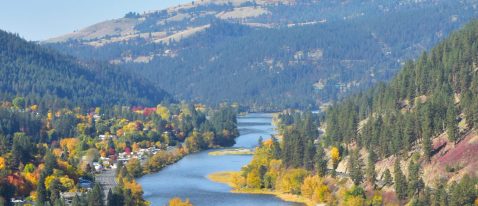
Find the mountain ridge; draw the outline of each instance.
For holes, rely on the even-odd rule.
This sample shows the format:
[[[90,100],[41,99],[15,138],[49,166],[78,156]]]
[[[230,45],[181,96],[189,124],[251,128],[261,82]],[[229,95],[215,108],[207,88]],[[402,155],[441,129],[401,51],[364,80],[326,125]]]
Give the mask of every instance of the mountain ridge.
[[[218,104],[223,101],[235,102],[255,110],[279,110],[287,107],[302,108],[315,108],[320,104],[338,99],[348,94],[391,78],[406,59],[412,59],[433,46],[451,32],[478,15],[478,0],[467,0],[452,2],[447,0],[403,1],[323,1],[303,0],[293,1],[289,4],[267,3],[242,0],[238,1],[218,1],[189,4],[143,14],[129,13],[119,21],[136,22],[125,29],[120,26],[107,26],[109,36],[82,39],[78,38],[55,43],[45,43],[46,45],[82,59],[94,59],[124,66],[152,81],[160,87],[182,99],[212,104]],[[224,33],[223,32],[240,28],[244,31]],[[221,86],[227,88],[227,92],[220,91]]]

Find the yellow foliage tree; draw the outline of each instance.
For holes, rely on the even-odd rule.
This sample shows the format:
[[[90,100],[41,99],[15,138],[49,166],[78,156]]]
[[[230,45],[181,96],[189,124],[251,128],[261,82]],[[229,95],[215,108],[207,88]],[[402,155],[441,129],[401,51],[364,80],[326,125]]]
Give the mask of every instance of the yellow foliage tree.
[[[330,153],[331,158],[334,166],[335,169],[336,167],[336,166],[340,160],[340,153],[338,148],[334,146],[334,147],[331,148]]]
[[[161,105],[157,105],[156,111],[156,115],[157,113],[161,118],[165,120],[169,120],[170,116],[170,113],[168,108],[166,107]]]
[[[377,191],[376,191],[371,199],[369,200],[367,205],[375,206],[379,206],[383,205],[383,197],[381,192]]]
[[[122,128],[123,132],[129,133],[136,132],[137,130],[137,126],[136,122],[131,122],[129,123]]]
[[[285,171],[285,173],[277,179],[276,184],[276,189],[277,189],[282,192],[287,193],[299,194],[300,192],[302,183],[304,179],[307,175],[307,171],[304,169],[292,169]]]
[[[301,187],[301,192],[302,196],[311,199],[316,189],[320,186],[321,186],[322,182],[319,176],[309,176],[304,179],[304,182]]]
[[[78,138],[65,138],[60,141],[60,145],[63,149],[65,146],[68,150],[70,154],[70,156],[74,156],[76,153],[76,149],[80,141]]]
[[[37,192],[35,191],[31,191],[30,193],[30,197],[31,197],[33,202],[36,202],[37,200]]]
[[[248,173],[247,178],[247,186],[248,188],[252,188],[256,189],[261,188],[261,181],[260,174],[258,169],[253,169],[252,171]]]
[[[26,179],[28,183],[29,182],[32,185],[36,185],[38,184],[38,180],[35,174],[31,173],[25,173],[24,175],[25,181]]]
[[[126,189],[130,189],[134,197],[141,198],[143,194],[143,191],[141,185],[139,185],[136,181],[132,180],[133,181],[126,181],[124,182],[124,186]]]
[[[357,196],[352,196],[348,198],[347,198],[342,205],[347,206],[364,206],[365,204],[365,199],[363,197]]]
[[[53,149],[52,153],[57,157],[60,157],[63,152],[64,151],[58,148],[54,148],[56,149]]]
[[[48,176],[45,178],[45,185],[46,189],[49,189],[51,184],[56,177],[52,175]]]
[[[327,185],[321,184],[323,185],[320,185],[315,189],[313,194],[312,196],[312,200],[317,203],[328,202],[332,195]]]
[[[64,187],[68,190],[72,190],[75,186],[74,180],[65,175],[65,176],[59,178],[59,180],[63,187]]]
[[[38,109],[38,105],[34,104],[35,105],[31,105],[30,108],[32,111],[37,111]]]
[[[86,130],[88,127],[89,126],[85,123],[78,123],[77,126],[77,131],[81,134],[86,134]]]
[[[0,157],[0,170],[1,170],[5,169],[6,165],[5,159],[2,157]]]
[[[192,202],[191,204],[189,200],[190,199],[187,199],[183,202],[180,198],[176,197],[169,200],[168,205],[169,206],[193,206]]]
[[[232,175],[232,183],[236,189],[242,188],[246,186],[247,182],[246,184],[246,178],[245,178],[239,174],[236,174],[236,173]]]

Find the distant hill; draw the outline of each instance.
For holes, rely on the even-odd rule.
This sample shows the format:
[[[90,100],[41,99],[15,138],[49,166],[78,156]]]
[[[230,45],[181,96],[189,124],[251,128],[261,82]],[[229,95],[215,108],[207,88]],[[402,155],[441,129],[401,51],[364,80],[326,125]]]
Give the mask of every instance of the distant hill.
[[[171,98],[169,94],[140,78],[135,77],[128,72],[122,71],[114,66],[106,64],[89,63],[81,62],[75,58],[66,56],[47,48],[42,47],[34,43],[26,41],[15,35],[0,30],[0,100],[11,100],[17,96],[25,97],[28,102],[43,105],[48,105],[50,109],[59,106],[86,106],[129,105],[153,105]]]
[[[70,34],[51,39],[43,43],[77,57],[105,61],[115,64],[124,65],[180,98],[213,104],[223,101],[237,102],[255,109],[273,110],[288,107],[313,107],[318,103],[333,100],[358,89],[369,87],[377,82],[390,79],[406,59],[415,58],[422,52],[432,47],[451,32],[478,16],[478,0],[451,1],[447,0],[397,1],[392,0],[380,1],[341,1],[293,0],[287,1],[203,0],[163,10],[140,14],[128,13],[124,18],[103,22]]]

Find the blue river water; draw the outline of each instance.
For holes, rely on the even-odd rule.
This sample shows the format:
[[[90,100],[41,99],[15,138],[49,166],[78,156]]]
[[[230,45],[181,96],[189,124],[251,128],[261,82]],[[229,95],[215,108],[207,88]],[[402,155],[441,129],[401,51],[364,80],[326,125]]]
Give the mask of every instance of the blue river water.
[[[196,206],[266,206],[298,206],[303,204],[287,202],[281,200],[271,195],[247,194],[242,194],[230,193],[231,188],[227,185],[210,181],[207,177],[209,174],[222,171],[237,171],[252,160],[252,155],[235,155],[213,156],[207,154],[213,150],[209,150],[186,156],[178,162],[165,168],[159,172],[141,177],[137,180],[143,187],[145,199],[151,202],[151,206],[162,206],[167,204],[168,200],[174,197],[187,198]],[[272,124],[272,114],[254,113],[242,117],[238,117],[238,128],[241,135],[237,138],[234,147],[247,148],[252,148],[257,146],[258,139],[262,136],[264,140],[269,138],[271,134],[276,133]]]

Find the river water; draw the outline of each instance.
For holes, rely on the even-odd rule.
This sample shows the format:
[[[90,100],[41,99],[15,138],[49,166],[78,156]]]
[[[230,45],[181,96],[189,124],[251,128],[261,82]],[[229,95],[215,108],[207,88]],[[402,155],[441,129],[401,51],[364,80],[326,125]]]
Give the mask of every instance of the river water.
[[[256,206],[298,206],[302,204],[283,201],[271,195],[241,194],[230,193],[231,188],[227,185],[210,181],[207,177],[209,174],[222,171],[237,171],[252,160],[252,155],[235,155],[213,156],[207,154],[214,149],[189,155],[178,162],[165,168],[157,173],[144,176],[137,181],[143,186],[145,199],[151,202],[151,206],[162,206],[167,204],[168,200],[174,197],[187,198],[196,206]],[[258,139],[262,136],[264,140],[269,138],[271,134],[275,133],[272,123],[272,114],[265,114],[255,113],[238,118],[238,128],[241,135],[237,138],[235,147],[250,148],[257,146]]]

